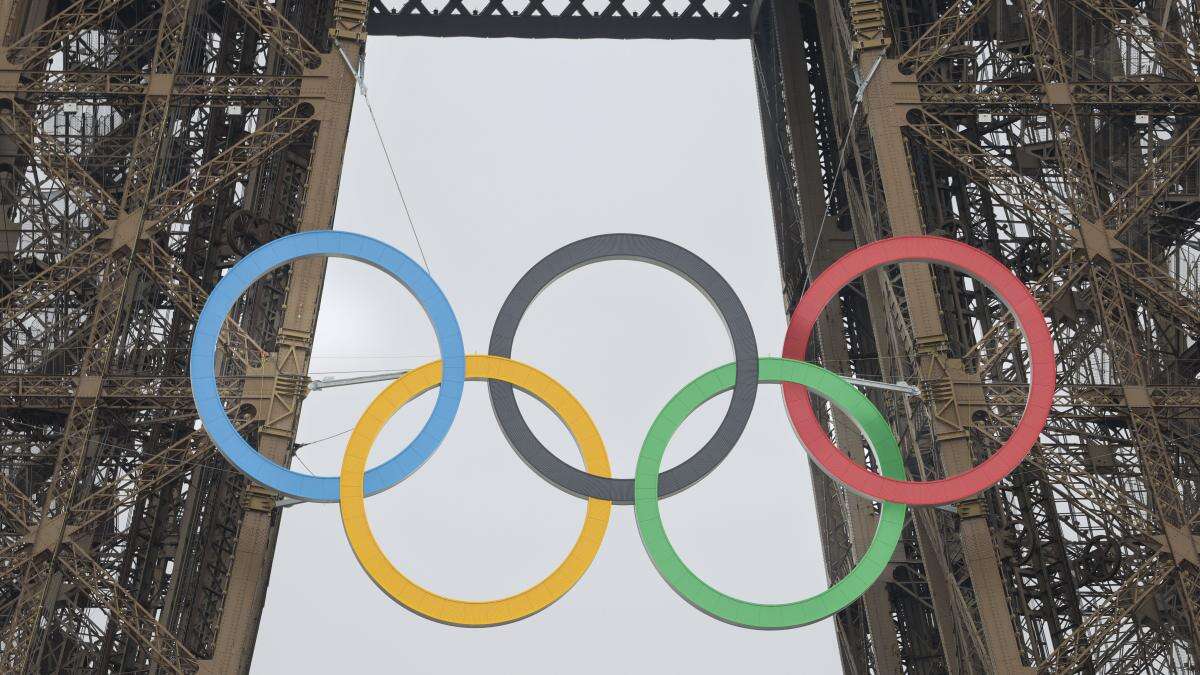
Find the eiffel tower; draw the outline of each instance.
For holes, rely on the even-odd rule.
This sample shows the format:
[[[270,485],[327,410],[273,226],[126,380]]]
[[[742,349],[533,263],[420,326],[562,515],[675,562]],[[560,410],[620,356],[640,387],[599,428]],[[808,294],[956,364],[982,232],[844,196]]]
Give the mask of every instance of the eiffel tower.
[[[0,672],[21,673],[130,672],[237,673],[249,670],[280,520],[279,496],[231,471],[196,423],[186,371],[187,352],[200,308],[222,272],[256,247],[285,234],[331,227],[355,89],[353,70],[372,36],[750,40],[783,281],[781,311],[789,311],[812,278],[845,252],[890,235],[934,234],[967,242],[1005,262],[1026,283],[1051,321],[1060,380],[1049,424],[1027,462],[994,489],[944,509],[915,509],[885,576],[835,620],[846,673],[1195,673],[1200,645],[1200,159],[1200,9],[1194,0],[686,0],[568,0],[562,5],[528,0],[0,0]],[[902,441],[912,478],[926,480],[960,472],[998,448],[1021,415],[1027,392],[1027,352],[1007,308],[992,294],[949,268],[908,263],[865,275],[829,305],[818,327],[812,357],[843,374],[919,383],[919,399],[871,391]],[[304,394],[325,262],[306,258],[256,284],[233,311],[222,337],[218,385],[240,428],[271,460],[289,463]],[[813,471],[827,573],[842,576],[871,539],[877,507]],[[852,424],[837,416],[825,422],[857,462],[871,460]]]

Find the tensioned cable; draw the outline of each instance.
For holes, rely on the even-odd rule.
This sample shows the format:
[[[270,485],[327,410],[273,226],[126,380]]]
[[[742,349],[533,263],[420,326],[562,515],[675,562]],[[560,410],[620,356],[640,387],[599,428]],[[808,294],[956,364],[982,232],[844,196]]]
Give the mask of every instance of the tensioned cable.
[[[836,190],[836,181],[842,180],[841,174],[848,149],[852,143],[852,136],[856,131],[856,121],[867,87],[873,78],[883,59],[882,53],[875,61],[857,90],[854,104],[846,133],[845,140],[840,148],[838,160],[833,176],[835,182],[833,185]],[[813,250],[806,264],[805,269],[808,284],[812,285],[812,266],[816,256],[819,242],[828,219],[830,208],[825,208],[813,244]]]
[[[857,119],[866,90],[879,68],[883,59],[883,54],[879,55],[872,65],[867,74],[859,85],[855,95],[854,104],[848,122],[844,141],[839,149],[838,159],[832,176],[833,180],[832,187],[836,190],[837,181],[843,180],[842,173],[848,149],[857,130]],[[813,282],[812,267],[819,248],[819,243],[828,220],[830,208],[826,207],[823,211],[821,219],[811,246],[812,250],[805,264],[806,288]],[[755,72],[764,91],[768,91],[766,76],[762,69],[763,60],[758,52],[757,44],[752,40],[752,49],[755,54]],[[768,115],[774,114],[768,103],[766,110]]]
[[[359,69],[355,69],[339,43],[338,50],[354,79],[365,103],[382,151],[400,199],[420,256],[426,271],[430,272],[430,267],[420,238],[396,171],[367,91],[367,87]]]
[[[841,180],[841,172],[844,165],[847,150],[851,144],[850,140],[856,131],[856,124],[858,115],[867,87],[875,75],[883,59],[882,53],[872,65],[867,74],[858,87],[845,136],[846,140],[841,144],[837,163],[832,175],[836,188],[836,181]],[[825,208],[812,245],[812,252],[804,267],[807,281],[811,286],[812,280],[812,267],[818,248],[819,242],[828,219],[829,209]],[[758,52],[757,46],[752,40],[752,48],[755,53],[755,68],[756,74],[764,91],[768,90],[765,74],[762,70],[762,59]],[[767,113],[769,116],[772,112],[768,106]]]
[[[308,466],[299,455],[298,453],[293,452],[293,458],[299,462],[310,475],[316,475]]]
[[[295,443],[295,449],[298,450],[304,447],[332,439],[346,434],[353,431],[353,427],[331,435],[312,441],[301,443]]]

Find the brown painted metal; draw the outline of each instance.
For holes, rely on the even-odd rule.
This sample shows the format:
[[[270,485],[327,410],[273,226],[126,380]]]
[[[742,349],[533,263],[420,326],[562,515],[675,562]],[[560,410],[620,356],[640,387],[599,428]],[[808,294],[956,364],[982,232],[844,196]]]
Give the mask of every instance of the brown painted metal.
[[[355,81],[339,50],[356,59],[362,47],[366,6],[352,1],[284,5],[248,0],[213,3],[171,0],[156,5],[119,0],[60,2],[0,2],[0,176],[7,224],[0,306],[0,428],[4,429],[0,515],[4,520],[0,575],[3,588],[0,672],[245,672],[249,665],[280,517],[273,496],[249,485],[216,454],[204,433],[196,430],[185,371],[190,332],[213,282],[251,246],[292,230],[330,228]],[[278,461],[290,462],[324,264],[305,260],[253,287],[221,336],[223,393],[240,426]]]
[[[895,234],[932,233],[964,239],[1007,261],[1034,291],[1051,321],[1059,357],[1060,387],[1047,431],[1028,462],[997,488],[946,511],[921,509],[914,515],[915,543],[897,558],[898,573],[886,583],[899,632],[852,633],[839,621],[839,639],[868,655],[842,652],[846,672],[895,672],[875,663],[883,641],[897,645],[906,672],[1196,672],[1200,636],[1194,631],[1200,602],[1196,552],[1200,503],[1194,490],[1200,435],[1189,401],[1200,395],[1197,354],[1200,265],[1200,177],[1197,111],[1190,107],[1200,89],[1193,3],[1154,8],[1088,0],[1032,0],[1016,3],[956,1],[943,8],[887,2],[884,32],[877,11],[862,2],[815,2],[824,58],[818,66],[834,102],[832,123],[846,162],[823,160],[823,169],[837,171],[838,191],[815,197],[845,205],[829,212],[859,244]],[[944,270],[903,266],[867,277],[858,292],[848,293],[828,332],[844,340],[845,349],[819,344],[831,365],[921,384],[924,399],[914,407],[873,392],[904,436],[914,475],[932,477],[963,470],[1004,439],[1020,414],[1026,378],[1021,343],[1004,308]],[[783,229],[781,255],[843,248],[842,230]],[[830,574],[840,568],[829,552],[845,535],[822,518]],[[824,510],[852,509],[853,498],[817,489]],[[914,621],[901,588],[922,596],[927,610]],[[853,115],[853,96],[866,78],[862,116]],[[790,294],[803,289],[803,277],[784,279]],[[932,649],[909,635],[936,636]],[[857,330],[867,312],[871,335]],[[784,131],[794,140],[802,121]]]

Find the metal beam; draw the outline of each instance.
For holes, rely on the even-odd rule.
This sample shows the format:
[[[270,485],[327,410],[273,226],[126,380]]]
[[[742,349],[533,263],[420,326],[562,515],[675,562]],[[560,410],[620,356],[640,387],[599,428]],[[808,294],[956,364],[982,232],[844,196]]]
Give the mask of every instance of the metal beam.
[[[652,1],[643,11],[630,11],[621,0],[605,0],[593,3],[582,0],[571,0],[559,13],[553,13],[544,6],[544,0],[491,1],[483,10],[467,10],[461,0],[437,0],[438,4],[427,4],[422,0],[407,1],[398,9],[390,8],[381,0],[373,0],[366,27],[371,35],[492,38],[631,39],[690,39],[713,40],[748,39],[750,35],[750,3],[744,0],[716,1],[695,0],[682,12],[668,10],[661,0]]]

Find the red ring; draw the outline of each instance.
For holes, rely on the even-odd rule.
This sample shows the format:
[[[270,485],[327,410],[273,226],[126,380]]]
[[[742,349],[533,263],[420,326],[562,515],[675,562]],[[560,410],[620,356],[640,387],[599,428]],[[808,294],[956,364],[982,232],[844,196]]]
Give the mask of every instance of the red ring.
[[[963,473],[948,478],[930,481],[907,481],[885,478],[859,465],[835,446],[815,416],[806,387],[789,383],[783,383],[784,400],[793,426],[809,454],[827,474],[857,493],[879,500],[917,506],[935,506],[959,501],[995,485],[1023,461],[1045,427],[1052,403],[1056,373],[1052,340],[1041,309],[1024,284],[996,259],[969,245],[945,238],[929,236],[906,236],[882,240],[857,248],[828,267],[811,285],[795,308],[784,342],[782,357],[804,361],[814,325],[830,300],[846,285],[866,272],[885,264],[904,262],[942,263],[976,278],[996,293],[1012,312],[1030,348],[1031,380],[1026,406],[1017,427],[1001,448],[979,465]]]

